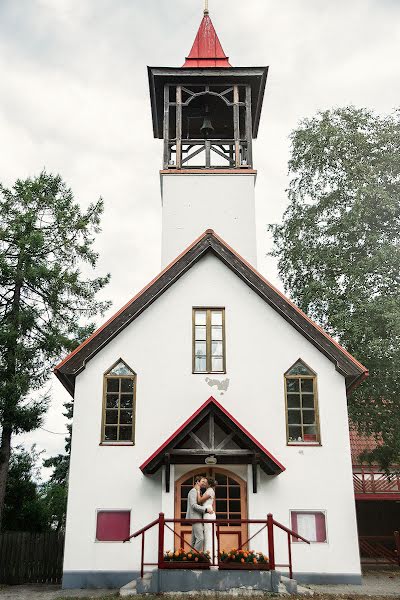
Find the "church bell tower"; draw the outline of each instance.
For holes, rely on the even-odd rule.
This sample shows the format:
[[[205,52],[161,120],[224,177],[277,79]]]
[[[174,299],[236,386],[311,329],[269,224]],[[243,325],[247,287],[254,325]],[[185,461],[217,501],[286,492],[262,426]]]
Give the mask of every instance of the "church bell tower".
[[[256,267],[255,203],[254,194],[256,175],[253,163],[252,140],[257,137],[268,67],[232,67],[223,49],[206,8],[191,50],[182,67],[148,67],[154,137],[163,140],[163,166],[161,171],[162,217],[162,267],[166,265],[207,229],[211,228],[247,260]]]

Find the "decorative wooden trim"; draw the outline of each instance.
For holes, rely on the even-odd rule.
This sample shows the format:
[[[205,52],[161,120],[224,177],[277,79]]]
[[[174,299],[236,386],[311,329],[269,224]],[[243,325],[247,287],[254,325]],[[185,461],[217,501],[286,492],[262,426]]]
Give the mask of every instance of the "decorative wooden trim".
[[[241,164],[240,157],[240,137],[239,114],[239,94],[238,85],[235,83],[233,92],[234,94],[234,107],[233,112],[235,148],[235,164],[236,168],[239,168]]]
[[[177,84],[176,89],[176,168],[180,170],[182,163],[182,86]]]
[[[252,143],[252,123],[251,100],[251,86],[246,84],[246,114],[245,118],[246,136],[247,141],[248,139],[247,156],[247,164],[251,165],[253,164]]]
[[[154,137],[162,139],[163,133],[163,89],[166,84],[174,86],[178,83],[185,86],[198,85],[217,85],[221,80],[221,76],[230,86],[234,84],[241,85],[250,85],[252,89],[252,137],[257,138],[265,88],[268,72],[268,67],[200,67],[194,68],[148,67],[148,73]]]
[[[285,470],[285,467],[253,436],[216,400],[212,396],[190,417],[156,450],[150,456],[140,467],[142,472],[146,472],[150,464],[159,456],[164,452],[166,452],[177,437],[181,434],[193,423],[198,419],[203,417],[203,412],[211,405],[217,409],[224,416],[236,426],[241,433],[246,438],[256,446],[260,460],[262,458],[265,464],[269,463],[269,468],[272,469],[272,464],[274,467],[270,474],[277,474]]]

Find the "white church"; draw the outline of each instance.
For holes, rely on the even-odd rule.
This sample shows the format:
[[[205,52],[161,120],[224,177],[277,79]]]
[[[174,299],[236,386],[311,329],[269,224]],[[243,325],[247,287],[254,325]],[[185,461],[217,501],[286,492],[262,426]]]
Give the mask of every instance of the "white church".
[[[188,493],[197,474],[216,477],[216,511],[220,549],[251,549],[269,554],[271,568],[287,574],[291,557],[294,578],[301,582],[360,583],[361,578],[346,397],[368,374],[367,369],[257,272],[255,209],[256,173],[251,141],[257,137],[268,67],[232,67],[222,48],[206,9],[193,46],[182,67],[148,67],[154,138],[163,139],[163,166],[160,172],[162,215],[162,272],[55,368],[56,375],[74,399],[74,407],[63,582],[64,588],[119,587],[141,577],[141,571],[162,570],[164,552],[190,546],[191,525],[184,522]],[[263,525],[249,522],[266,520],[269,513],[277,523],[307,539],[308,543],[275,526],[272,557],[269,528],[252,537]],[[160,513],[163,519],[176,519],[161,534]],[[155,525],[136,537],[130,536],[155,521]]]

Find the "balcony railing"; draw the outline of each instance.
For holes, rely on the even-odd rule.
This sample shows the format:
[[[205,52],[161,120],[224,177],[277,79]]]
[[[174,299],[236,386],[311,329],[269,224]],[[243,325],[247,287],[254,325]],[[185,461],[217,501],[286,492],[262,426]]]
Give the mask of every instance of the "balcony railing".
[[[358,466],[353,466],[353,482],[356,499],[358,495],[365,495],[374,494],[375,496],[380,495],[385,498],[395,497],[400,496],[400,473],[395,471],[390,474],[385,473],[379,466],[369,465],[362,465]]]
[[[143,577],[145,566],[155,566],[160,569],[171,568],[177,568],[177,562],[172,563],[165,560],[165,530],[169,529],[179,541],[179,545],[187,546],[195,560],[198,551],[175,531],[175,524],[192,525],[198,523],[212,525],[212,550],[207,567],[226,568],[226,563],[222,564],[220,560],[220,545],[221,527],[229,525],[233,526],[248,525],[261,525],[260,529],[240,545],[235,552],[248,548],[250,542],[263,531],[267,533],[268,553],[268,567],[264,570],[274,570],[278,567],[288,567],[290,579],[293,577],[293,571],[291,547],[292,538],[296,538],[310,545],[310,541],[273,519],[273,514],[268,514],[266,519],[222,519],[205,521],[201,519],[166,519],[164,513],[160,513],[158,518],[133,534],[123,542],[141,536],[141,577]],[[158,527],[158,541],[157,562],[144,562],[145,550],[145,534],[154,527]],[[275,544],[274,537],[276,529],[281,530],[287,537],[288,563],[277,563],[275,555]],[[202,563],[186,563],[179,564],[179,568],[185,568],[189,569],[198,568]]]

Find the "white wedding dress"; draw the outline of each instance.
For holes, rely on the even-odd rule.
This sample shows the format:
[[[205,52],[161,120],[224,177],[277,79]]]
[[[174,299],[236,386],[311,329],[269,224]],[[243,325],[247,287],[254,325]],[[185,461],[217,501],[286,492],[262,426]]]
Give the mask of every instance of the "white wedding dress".
[[[210,553],[210,557],[212,556],[213,548],[213,528],[214,530],[214,559],[217,553],[216,527],[206,523],[208,521],[215,520],[216,518],[214,502],[215,498],[215,491],[213,488],[209,488],[205,491],[205,495],[210,497],[203,503],[203,507],[207,508],[211,508],[215,511],[212,514],[208,513],[204,513],[204,551]]]

